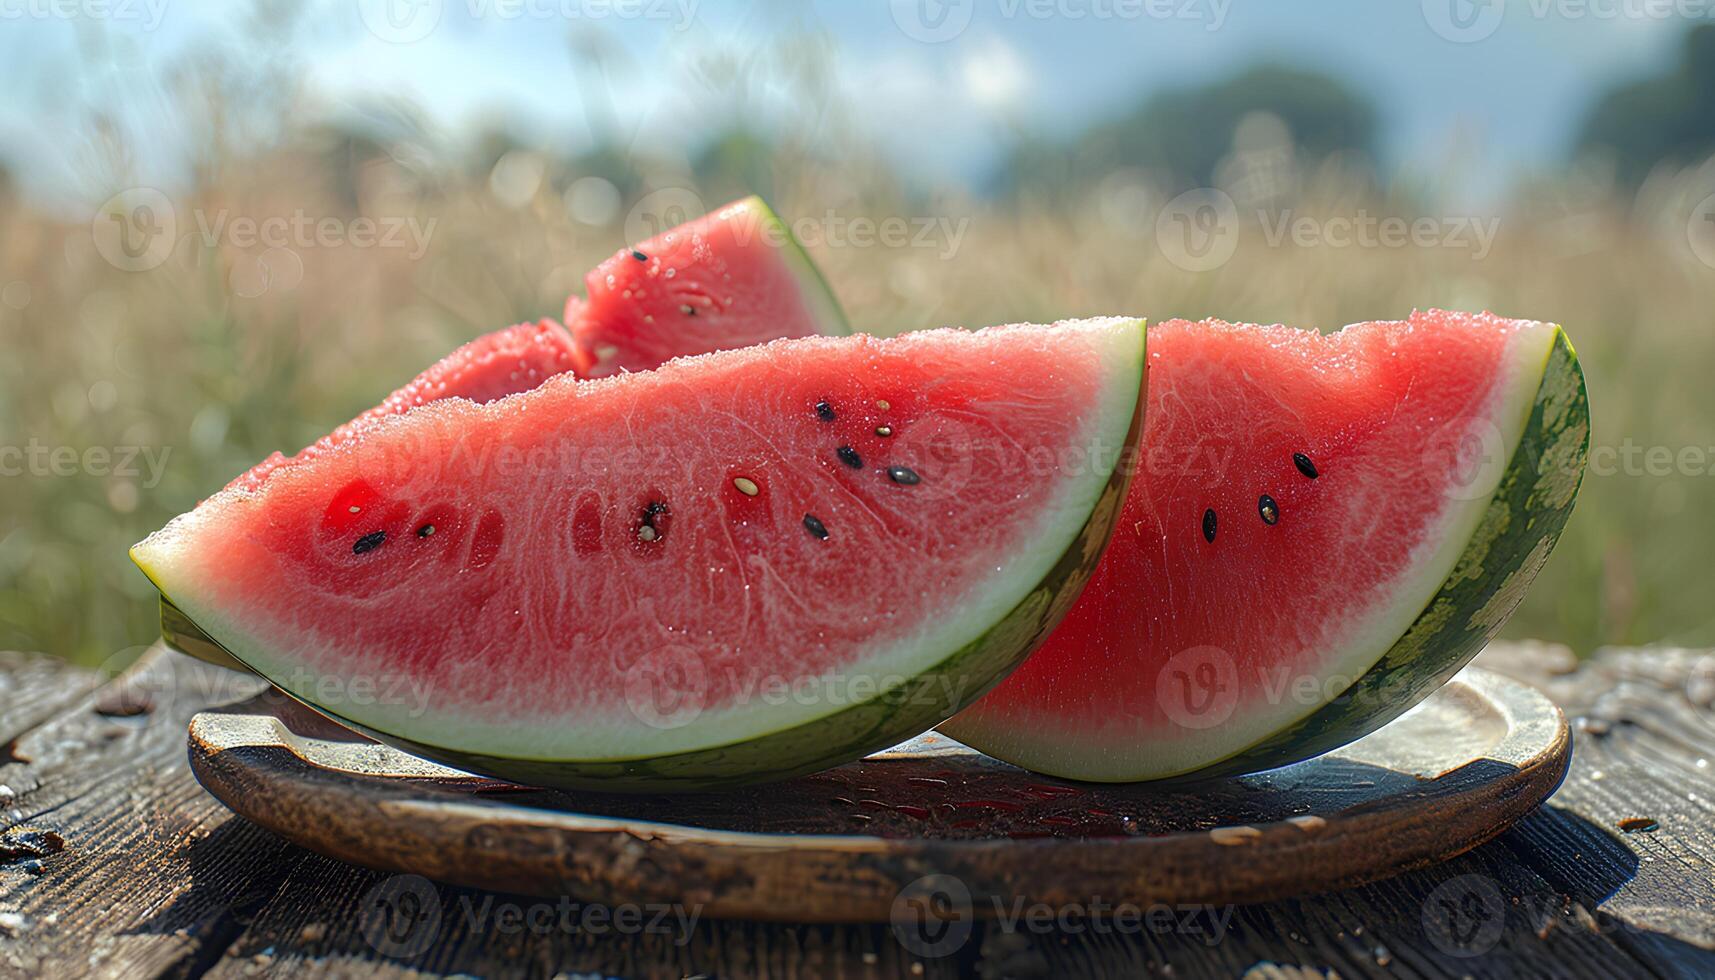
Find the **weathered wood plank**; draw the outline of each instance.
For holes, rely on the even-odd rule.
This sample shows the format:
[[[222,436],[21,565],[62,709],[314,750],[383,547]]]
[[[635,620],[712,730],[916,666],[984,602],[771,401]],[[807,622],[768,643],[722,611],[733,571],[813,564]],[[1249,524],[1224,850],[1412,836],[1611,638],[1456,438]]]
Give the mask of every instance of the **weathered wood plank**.
[[[1603,651],[1576,671],[1548,675],[1543,683],[1577,720],[1575,765],[1554,803],[1600,829],[1601,836],[1579,841],[1550,841],[1517,856],[1565,891],[1585,890],[1577,898],[1587,907],[1599,907],[1598,923],[1620,944],[1665,976],[1715,976],[1715,861],[1715,713],[1715,655],[1705,651],[1662,650],[1645,652]],[[1581,863],[1612,861],[1615,853],[1632,868],[1606,895],[1583,887],[1591,878]]]
[[[10,759],[17,739],[61,710],[80,699],[98,684],[99,674],[53,658],[11,651],[0,651],[0,763]]]
[[[184,758],[184,730],[192,713],[212,703],[255,693],[259,682],[157,650],[100,692],[87,692],[57,716],[22,735],[17,744],[17,760],[0,766],[0,781],[14,787],[23,824],[54,831],[64,839],[64,851],[45,858],[42,875],[9,870],[0,873],[0,909],[10,914],[8,937],[0,937],[0,974],[133,977],[192,971],[210,944],[223,950],[249,908],[275,889],[297,856],[274,838],[232,817],[190,780]]]

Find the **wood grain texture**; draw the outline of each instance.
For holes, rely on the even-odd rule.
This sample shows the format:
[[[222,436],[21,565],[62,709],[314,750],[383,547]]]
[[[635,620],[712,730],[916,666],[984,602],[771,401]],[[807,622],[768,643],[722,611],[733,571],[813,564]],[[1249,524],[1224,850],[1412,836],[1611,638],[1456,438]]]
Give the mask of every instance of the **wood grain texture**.
[[[57,659],[11,651],[0,651],[0,762],[12,758],[15,752],[17,739],[96,687],[100,676],[95,672],[73,667]]]
[[[54,718],[22,734],[16,743],[19,760],[0,766],[0,780],[16,792],[14,827],[50,828],[64,839],[64,850],[43,861],[45,873],[38,876],[15,865],[0,867],[0,908],[20,918],[0,931],[0,976],[157,976],[194,962],[206,945],[230,934],[252,886],[283,874],[285,847],[263,832],[236,820],[186,778],[182,730],[194,712],[225,697],[253,695],[260,685],[232,672],[205,668],[181,656],[157,651],[99,692],[86,692]],[[230,844],[236,861],[209,859]]]
[[[185,759],[184,726],[195,709],[255,693],[218,669],[159,654],[140,673],[117,682],[150,698],[150,711],[129,717],[101,716],[87,690],[18,741],[34,761],[0,764],[0,781],[17,789],[19,814],[66,837],[66,850],[47,858],[40,876],[0,862],[0,916],[22,914],[22,925],[0,917],[0,976],[168,976],[393,977],[454,974],[551,976],[586,971],[639,976],[808,977],[1165,975],[1187,977],[1413,976],[1702,977],[1713,975],[1711,874],[1715,743],[1715,657],[1705,652],[1605,651],[1581,667],[1553,648],[1496,645],[1478,663],[1538,682],[1575,717],[1572,771],[1552,800],[1495,840],[1452,861],[1366,886],[1314,897],[1234,907],[1217,938],[1174,925],[1119,934],[975,922],[967,939],[941,957],[914,955],[887,925],[771,925],[702,919],[691,929],[600,936],[554,929],[503,931],[493,913],[480,922],[465,913],[489,900],[528,911],[542,900],[429,884],[437,919],[422,953],[390,956],[365,937],[386,920],[375,900],[402,893],[400,880],[304,852],[237,818],[193,784]],[[1650,817],[1657,829],[1621,831],[1620,821]]]

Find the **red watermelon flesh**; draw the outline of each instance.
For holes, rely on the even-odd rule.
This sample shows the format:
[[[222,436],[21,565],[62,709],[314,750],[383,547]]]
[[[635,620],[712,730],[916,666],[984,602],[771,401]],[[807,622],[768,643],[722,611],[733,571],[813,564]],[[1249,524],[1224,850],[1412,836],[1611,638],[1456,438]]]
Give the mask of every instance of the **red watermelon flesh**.
[[[1403,321],[1359,324],[1330,335],[1288,328],[1174,321],[1150,327],[1148,400],[1142,460],[1107,555],[1082,597],[1051,639],[993,692],[942,729],[991,755],[1046,773],[1095,780],[1136,780],[1226,768],[1243,771],[1283,764],[1356,738],[1404,710],[1469,658],[1510,612],[1554,541],[1577,486],[1589,426],[1575,359],[1554,325],[1432,310]]]
[[[443,761],[535,782],[696,785],[791,774],[851,759],[926,729],[981,693],[1051,628],[1097,560],[1124,483],[1114,458],[1136,434],[1143,332],[1134,320],[874,337],[811,338],[675,361],[656,371],[590,381],[556,378],[526,393],[484,405],[452,398],[378,421],[324,451],[284,462],[254,491],[225,490],[138,545],[132,555],[177,608],[213,640],[284,689],[348,723]],[[356,697],[358,685],[396,697]]]
[[[462,346],[388,396],[380,404],[339,427],[290,458],[276,452],[233,481],[229,486],[250,489],[259,487],[283,465],[325,453],[380,420],[444,398],[463,398],[481,404],[538,386],[549,377],[565,372],[579,372],[589,364],[564,327],[546,318],[538,323],[524,323],[492,332]]]
[[[790,232],[758,196],[736,202],[623,250],[591,271],[586,278],[588,298],[579,311],[567,310],[566,323],[593,362],[588,372],[593,376],[651,369],[674,357],[749,346],[780,338],[850,333],[831,292]]]

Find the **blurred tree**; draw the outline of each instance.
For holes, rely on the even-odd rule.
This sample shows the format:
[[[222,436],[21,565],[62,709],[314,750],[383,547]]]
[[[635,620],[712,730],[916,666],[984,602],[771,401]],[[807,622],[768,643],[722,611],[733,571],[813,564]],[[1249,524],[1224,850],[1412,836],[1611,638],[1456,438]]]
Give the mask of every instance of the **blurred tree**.
[[[1660,162],[1690,163],[1715,153],[1715,25],[1701,25],[1686,33],[1679,63],[1661,75],[1620,85],[1597,100],[1585,119],[1577,144],[1577,153],[1596,152],[1613,158],[1618,179],[1636,185]]]
[[[731,128],[717,135],[693,160],[693,169],[700,185],[715,197],[735,197],[757,192],[768,198],[774,193],[775,147],[771,140],[747,128]]]
[[[510,121],[492,121],[481,127],[470,140],[467,162],[470,176],[477,181],[487,180],[490,173],[499,160],[510,152],[533,150],[532,144],[520,134]]]
[[[16,210],[17,188],[10,163],[6,158],[0,158],[0,220]]]
[[[1214,83],[1154,92],[1123,118],[1091,127],[1069,147],[1048,145],[1039,140],[1025,140],[1013,153],[999,179],[1000,189],[1053,191],[1086,185],[1122,166],[1152,171],[1174,186],[1185,187],[1211,184],[1218,164],[1230,151],[1237,121],[1252,112],[1267,112],[1285,122],[1300,154],[1311,161],[1344,151],[1373,156],[1378,117],[1372,104],[1342,82],[1317,72],[1278,66],[1259,66]]]
[[[567,163],[566,183],[584,177],[591,176],[603,178],[613,185],[625,199],[630,200],[643,193],[646,185],[645,173],[648,161],[640,159],[626,149],[608,144],[572,156]]]
[[[428,145],[430,126],[417,106],[399,101],[376,101],[355,106],[349,112],[308,123],[293,135],[298,149],[308,154],[316,172],[323,174],[328,188],[349,212],[355,213],[359,206],[359,177],[365,166],[376,160],[391,158],[403,165],[421,167],[430,156]]]

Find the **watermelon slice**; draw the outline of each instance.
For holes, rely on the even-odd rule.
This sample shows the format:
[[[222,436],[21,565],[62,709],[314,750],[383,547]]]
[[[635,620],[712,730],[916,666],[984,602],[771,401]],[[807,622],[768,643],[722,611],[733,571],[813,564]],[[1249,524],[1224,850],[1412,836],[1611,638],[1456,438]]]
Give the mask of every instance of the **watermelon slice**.
[[[565,321],[592,362],[586,373],[592,376],[651,369],[671,358],[754,345],[778,338],[849,334],[850,330],[829,288],[787,228],[760,198],[749,197],[621,251],[586,276],[588,300],[567,311]]]
[[[1425,697],[1470,659],[1506,620],[1545,560],[1571,510],[1587,453],[1589,422],[1581,368],[1562,331],[1555,325],[1434,311],[1402,321],[1360,324],[1329,336],[1279,327],[1173,322],[1151,328],[1149,397],[1142,461],[1107,556],[1081,599],[1052,638],[996,690],[941,729],[990,755],[1048,774],[1102,782],[1256,771],[1308,758],[1372,731]]]
[[[563,319],[600,348],[619,343],[628,353],[597,373],[593,355],[564,327],[548,319],[501,329],[461,346],[374,407],[290,458],[277,451],[232,481],[231,486],[255,490],[282,464],[323,453],[379,420],[443,398],[465,398],[481,404],[533,388],[555,374],[609,373],[622,367],[652,368],[671,356],[746,346],[774,338],[849,333],[835,298],[784,225],[758,196],[737,202],[622,253],[601,268],[615,267],[612,276],[598,269],[589,276],[595,309],[575,295],[567,300]],[[161,600],[162,635],[178,649],[218,666],[242,669],[242,665],[200,635],[181,610]],[[669,297],[712,286],[724,288],[722,308],[695,321],[698,329],[674,334],[663,325],[694,322],[681,314],[656,323],[655,313]],[[634,257],[646,246],[656,255],[646,267]],[[673,283],[672,288],[654,288],[654,280]]]
[[[627,789],[694,788],[803,773],[850,760],[929,728],[984,692],[1050,631],[1094,568],[1122,499],[1126,472],[1116,459],[1136,441],[1144,339],[1140,322],[1114,319],[898,336],[801,339],[675,361],[655,371],[588,382],[565,377],[487,405],[449,398],[361,427],[327,450],[281,463],[257,488],[230,487],[134,547],[133,557],[195,631],[283,689],[342,722],[435,760],[530,783]]]

